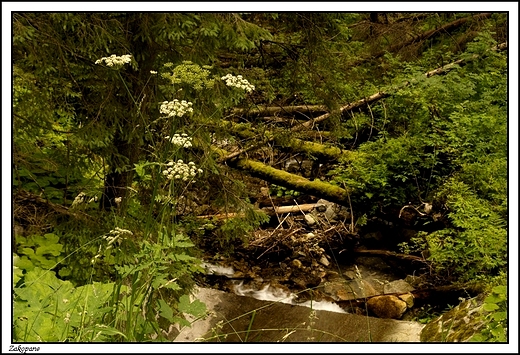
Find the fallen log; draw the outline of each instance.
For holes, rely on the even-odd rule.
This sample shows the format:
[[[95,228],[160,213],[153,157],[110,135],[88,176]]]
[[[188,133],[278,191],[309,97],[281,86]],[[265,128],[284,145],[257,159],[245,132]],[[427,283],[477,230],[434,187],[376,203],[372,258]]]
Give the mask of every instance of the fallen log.
[[[279,214],[293,213],[306,212],[312,211],[318,204],[303,204],[301,205],[285,206],[273,207],[269,207],[257,210],[263,212],[270,216],[273,216]],[[227,213],[220,213],[216,214],[196,216],[200,219],[215,219],[220,220],[225,219],[229,219],[237,217],[244,217],[246,213],[234,213],[231,212]]]
[[[285,114],[304,113],[311,113],[327,111],[329,109],[323,105],[300,105],[298,106],[271,106],[251,108],[236,108],[232,110],[232,114],[236,115],[255,116],[271,116],[283,113]]]
[[[348,199],[349,193],[347,190],[320,180],[316,180],[312,181],[298,175],[292,174],[285,171],[276,169],[263,163],[245,158],[240,158],[232,162],[232,166],[239,169],[247,171],[252,175],[272,183],[297,191],[323,198],[329,201],[337,203],[341,205],[348,206]]]

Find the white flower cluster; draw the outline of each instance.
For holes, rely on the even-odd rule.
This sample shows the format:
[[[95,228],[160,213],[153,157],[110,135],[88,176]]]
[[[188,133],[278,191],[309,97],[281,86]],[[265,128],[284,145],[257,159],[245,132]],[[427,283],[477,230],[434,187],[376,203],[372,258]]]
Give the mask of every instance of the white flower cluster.
[[[182,133],[181,135],[177,134],[175,134],[171,139],[168,135],[164,138],[168,140],[173,144],[181,147],[188,148],[192,146],[192,138],[187,135],[188,134]]]
[[[77,195],[72,204],[71,207],[72,208],[76,207],[82,204],[86,204],[99,201],[97,196],[90,197],[92,196],[88,196],[83,192],[82,192]]]
[[[111,67],[115,66],[116,67],[122,66],[127,63],[131,63],[131,55],[125,54],[127,55],[117,56],[114,54],[109,57],[103,57],[100,59],[96,60],[95,64],[99,64],[103,62],[104,61],[105,62],[107,66]]]
[[[231,74],[226,74],[228,75],[222,77],[221,79],[226,81],[226,85],[228,86],[232,86],[243,89],[248,92],[253,92],[251,91],[255,90],[255,86],[251,84],[245,79],[243,79],[242,75],[234,76]]]
[[[194,162],[190,162],[187,164],[182,161],[184,160],[179,160],[176,162],[171,161],[166,164],[168,168],[162,172],[168,179],[182,179],[183,181],[187,181],[191,178],[192,180],[198,173],[202,173],[203,171],[201,168],[197,169]]]
[[[165,101],[161,104],[160,109],[160,113],[165,114],[169,117],[174,117],[176,116],[181,117],[188,112],[193,112],[192,103],[184,100],[180,101],[175,99],[169,102]]]
[[[106,250],[112,249],[115,241],[119,246],[124,238],[125,240],[124,235],[132,235],[134,234],[129,230],[116,227],[106,234],[102,236],[108,243],[105,249]],[[101,244],[97,253],[91,261],[92,264],[96,263],[97,259],[101,258],[103,252]]]

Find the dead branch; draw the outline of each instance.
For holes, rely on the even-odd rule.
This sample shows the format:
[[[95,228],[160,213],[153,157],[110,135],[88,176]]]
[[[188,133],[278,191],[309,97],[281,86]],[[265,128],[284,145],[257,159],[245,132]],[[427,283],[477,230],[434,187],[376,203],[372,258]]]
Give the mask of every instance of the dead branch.
[[[258,210],[265,212],[268,216],[273,216],[276,214],[284,214],[300,212],[305,212],[312,211],[318,204],[303,204],[301,205],[288,206],[270,207],[265,208]],[[246,215],[243,213],[233,213],[221,213],[209,215],[205,215],[197,216],[197,218],[202,219],[218,219],[216,220],[229,219],[239,217],[243,217]]]
[[[425,263],[429,262],[424,258],[407,254],[398,253],[390,251],[384,250],[374,250],[358,249],[354,249],[353,252],[356,253],[362,254],[377,255],[382,255],[394,257],[405,260],[409,260],[418,261]]]

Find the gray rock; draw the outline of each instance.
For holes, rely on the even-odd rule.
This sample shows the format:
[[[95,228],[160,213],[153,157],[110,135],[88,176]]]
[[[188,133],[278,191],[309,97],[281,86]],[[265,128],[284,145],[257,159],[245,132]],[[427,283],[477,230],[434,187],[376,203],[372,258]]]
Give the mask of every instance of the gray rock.
[[[320,263],[326,267],[328,267],[330,264],[329,260],[324,256],[322,256],[319,261]]]
[[[383,289],[385,294],[396,293],[405,293],[413,291],[415,289],[409,284],[403,280],[396,280],[385,284]]]
[[[305,216],[305,220],[308,226],[312,227],[313,226],[317,223],[317,222],[313,216],[309,214],[306,214]]]
[[[419,334],[424,326],[416,322],[401,321],[390,319],[383,319],[351,314],[312,309],[308,307],[259,300],[249,297],[240,296],[216,290],[200,288],[196,290],[195,298],[205,303],[208,310],[208,315],[200,320],[186,315],[192,326],[176,330],[178,334],[174,341],[179,342],[210,341],[239,342],[340,342],[419,342]],[[254,323],[252,321],[254,309]]]

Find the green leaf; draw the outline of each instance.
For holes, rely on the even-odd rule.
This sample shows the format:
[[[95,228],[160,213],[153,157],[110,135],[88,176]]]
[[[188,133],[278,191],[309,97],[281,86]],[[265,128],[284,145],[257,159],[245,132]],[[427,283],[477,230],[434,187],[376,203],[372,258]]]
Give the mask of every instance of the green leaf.
[[[484,310],[489,312],[494,311],[500,308],[499,307],[499,306],[493,303],[485,303],[483,306],[483,308]]]
[[[499,321],[506,320],[507,318],[507,312],[497,312],[493,314],[492,317],[495,321]]]
[[[188,295],[184,295],[179,298],[179,301],[178,308],[180,312],[190,314],[197,317],[203,315],[206,311],[206,305],[200,301],[199,300],[195,300],[191,303]]]
[[[489,295],[489,296],[485,298],[484,302],[487,303],[491,303],[495,304],[504,301],[504,298],[494,295]]]
[[[171,307],[162,299],[160,299],[158,300],[159,306],[159,315],[165,318],[171,322],[173,322],[173,311]]]
[[[507,293],[507,287],[502,285],[503,286],[496,286],[492,289],[493,293],[495,293],[501,295],[506,295]]]

